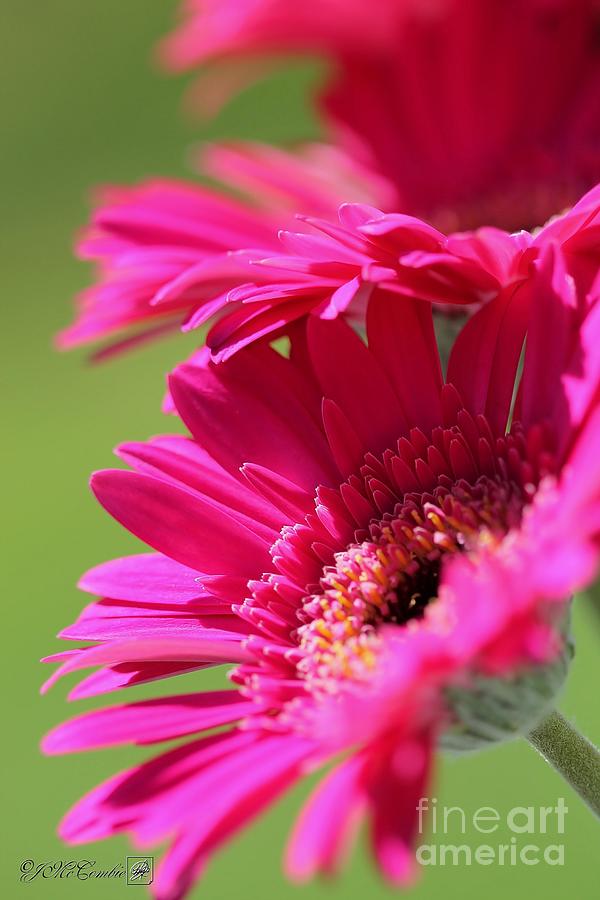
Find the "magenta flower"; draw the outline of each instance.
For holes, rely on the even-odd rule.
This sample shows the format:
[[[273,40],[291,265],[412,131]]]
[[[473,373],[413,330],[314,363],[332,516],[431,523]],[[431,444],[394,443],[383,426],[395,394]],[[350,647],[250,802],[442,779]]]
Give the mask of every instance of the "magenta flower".
[[[492,224],[509,230],[535,227],[569,205],[600,179],[600,60],[597,41],[599,16],[597,0],[378,0],[376,16],[369,0],[318,0],[296,4],[283,0],[186,0],[182,10],[182,23],[162,47],[163,59],[173,70],[212,62],[200,82],[196,94],[206,106],[212,106],[246,83],[254,67],[261,74],[274,56],[291,52],[323,55],[331,64],[331,74],[320,99],[324,115],[341,144],[396,185],[395,209],[424,217],[446,232]]]
[[[72,691],[71,697],[90,696],[227,662],[235,690],[180,695],[122,705],[81,715],[52,731],[43,744],[49,754],[124,743],[149,744],[188,736],[188,741],[106,781],[79,802],[60,825],[63,839],[77,844],[126,830],[138,848],[169,840],[153,889],[160,900],[180,899],[219,848],[307,771],[335,761],[298,821],[286,862],[292,877],[335,871],[359,821],[369,820],[374,854],[386,878],[403,883],[414,874],[411,848],[416,835],[418,798],[425,793],[436,747],[472,748],[525,733],[545,714],[564,675],[568,652],[565,637],[568,596],[591,580],[597,568],[600,531],[600,354],[600,309],[568,273],[570,246],[548,241],[541,247],[518,303],[504,290],[471,317],[455,343],[444,384],[433,332],[432,306],[415,299],[391,304],[385,291],[374,289],[367,311],[367,346],[345,322],[311,318],[292,329],[289,359],[259,341],[218,366],[203,352],[174,371],[171,396],[192,437],[170,436],[121,447],[119,453],[133,468],[96,474],[92,487],[106,510],[156,552],[108,562],[83,576],[82,588],[100,596],[61,636],[95,644],[56,655],[63,662],[55,676],[99,666]],[[514,388],[524,344],[524,360],[513,409]]]
[[[543,247],[554,241],[564,246],[567,263],[583,290],[594,275],[600,261],[596,231],[600,205],[600,187],[589,192],[570,210],[536,232],[510,233],[489,227],[448,235],[412,216],[384,212],[367,204],[347,203],[340,207],[337,222],[332,220],[342,188],[327,184],[326,162],[332,160],[329,148],[314,148],[312,166],[278,150],[219,148],[215,151],[212,168],[251,190],[252,184],[271,185],[268,206],[258,209],[207,189],[171,182],[154,182],[137,188],[109,190],[79,248],[82,255],[99,261],[100,281],[83,295],[77,322],[59,336],[63,347],[118,334],[99,355],[105,355],[174,328],[193,329],[217,319],[205,339],[217,361],[259,338],[284,333],[291,323],[309,314],[327,319],[342,315],[362,323],[368,296],[375,286],[387,292],[392,303],[412,298],[434,303],[438,309],[469,312],[504,291],[527,287],[532,265]],[[301,204],[330,214],[327,219],[306,215],[292,218],[291,211]],[[369,190],[358,169],[354,173],[354,191],[364,194]],[[305,229],[300,233],[276,230],[283,218]],[[295,180],[299,170],[313,172],[313,180]],[[370,182],[371,193],[383,195],[385,186]],[[340,169],[337,179],[350,183],[350,170]]]
[[[360,201],[385,202],[389,191],[384,181],[350,160],[341,150],[312,144],[294,155],[265,145],[214,146],[203,153],[202,172],[227,183],[249,198],[242,201],[227,191],[167,180],[148,181],[136,187],[110,187],[98,193],[99,204],[91,224],[78,243],[79,257],[98,263],[98,283],[79,296],[76,321],[57,337],[62,349],[108,337],[112,340],[97,355],[101,356],[129,347],[181,326],[191,330],[219,312],[226,302],[228,290],[256,275],[248,266],[248,259],[277,251],[277,229],[299,210],[316,215],[332,216],[340,202],[351,196]]]
[[[474,232],[445,235],[428,224],[408,215],[384,214],[375,208],[349,203],[339,209],[338,222],[304,218],[315,234],[280,231],[280,244],[284,252],[261,260],[255,259],[251,269],[259,273],[253,281],[232,290],[227,299],[235,305],[221,317],[206,338],[216,360],[225,359],[241,347],[307,313],[327,319],[343,314],[359,315],[374,288],[387,293],[389,303],[403,303],[409,299],[426,301],[442,309],[470,311],[504,292],[516,303],[531,287],[535,262],[547,246],[561,245],[568,271],[575,279],[583,302],[591,302],[599,290],[596,281],[600,260],[598,225],[600,218],[600,187],[596,187],[581,199],[574,208],[533,234],[526,232],[511,234],[492,228],[481,228]]]

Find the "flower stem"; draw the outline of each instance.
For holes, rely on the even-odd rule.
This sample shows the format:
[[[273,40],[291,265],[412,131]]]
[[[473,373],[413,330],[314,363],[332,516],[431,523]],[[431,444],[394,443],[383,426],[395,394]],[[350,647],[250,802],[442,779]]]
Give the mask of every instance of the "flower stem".
[[[589,603],[596,615],[600,617],[600,593],[597,589],[591,591],[587,598],[583,598],[589,600]]]
[[[556,770],[580,796],[596,816],[600,817],[600,751],[587,738],[582,735],[559,713],[554,711],[529,734],[528,739],[534,747]]]

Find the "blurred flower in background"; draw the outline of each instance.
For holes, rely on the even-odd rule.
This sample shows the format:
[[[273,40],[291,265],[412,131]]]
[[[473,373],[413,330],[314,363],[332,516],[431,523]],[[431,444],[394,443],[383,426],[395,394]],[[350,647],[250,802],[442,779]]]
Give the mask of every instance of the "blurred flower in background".
[[[229,92],[215,94],[223,100],[265,69],[265,58],[288,53],[316,54],[328,63],[328,76],[317,98],[324,122],[334,140],[395,186],[394,210],[421,216],[446,232],[493,225],[509,230],[531,229],[571,204],[600,178],[600,6],[597,0],[378,0],[376,7],[368,0],[306,0],[302,4],[281,0],[185,0],[181,10],[181,24],[161,46],[162,59],[173,71],[206,64],[194,96],[212,102],[215,86],[226,84]]]
[[[327,316],[364,314],[365,286],[393,270],[397,291],[440,303],[440,309],[458,316],[524,274],[510,266],[528,236],[511,238],[505,231],[532,229],[577,200],[600,176],[600,66],[597,47],[598,3],[591,0],[529,0],[525,3],[493,0],[384,0],[374,14],[366,1],[292,4],[275,0],[188,2],[180,28],[163,44],[163,57],[175,68],[218,61],[219,65],[201,80],[202,96],[212,97],[226,67],[277,51],[317,51],[329,60],[330,71],[320,99],[323,124],[337,143],[304,146],[288,151],[255,144],[209,147],[198,160],[199,172],[221,183],[218,188],[156,180],[132,188],[111,187],[98,194],[98,208],[78,247],[79,254],[98,263],[98,283],[80,295],[76,321],[58,337],[61,348],[109,337],[98,358],[182,326],[187,331],[224,316],[207,338],[216,354],[278,330],[309,312]],[[304,217],[332,219],[340,203],[356,201],[380,208],[359,214],[359,240],[338,239],[337,269],[324,274],[328,245],[312,237],[312,274],[319,270],[322,288],[317,303],[299,266],[277,292],[259,287],[277,280],[252,262],[279,255],[278,229],[311,230]],[[379,212],[421,215],[423,222],[381,217]]]

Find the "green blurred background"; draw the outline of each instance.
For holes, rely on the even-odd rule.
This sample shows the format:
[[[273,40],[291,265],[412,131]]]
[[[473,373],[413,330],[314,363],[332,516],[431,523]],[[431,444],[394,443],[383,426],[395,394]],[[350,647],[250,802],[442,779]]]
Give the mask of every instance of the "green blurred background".
[[[0,0],[0,58],[2,62],[2,215],[0,230],[5,446],[3,540],[5,555],[3,586],[3,802],[0,880],[3,897],[128,897],[132,889],[119,882],[36,881],[19,883],[21,861],[88,857],[105,869],[122,862],[128,847],[123,839],[66,851],[55,836],[55,824],[73,801],[100,779],[148,755],[148,750],[131,748],[46,759],[38,751],[39,737],[57,721],[84,709],[65,706],[66,682],[41,699],[37,690],[47,672],[37,659],[59,647],[55,632],[75,618],[86,598],[73,587],[80,573],[95,563],[135,550],[136,544],[95,505],[86,485],[90,470],[112,464],[111,449],[120,439],[140,439],[175,426],[158,411],[166,371],[193,346],[193,339],[176,338],[96,368],[88,364],[83,353],[60,355],[51,350],[52,335],[69,321],[72,296],[89,281],[89,272],[71,257],[72,234],[86,220],[88,191],[96,182],[131,181],[153,174],[186,176],[185,154],[196,139],[236,137],[283,141],[318,134],[306,104],[316,68],[296,65],[277,78],[245,93],[209,126],[185,120],[180,103],[185,81],[162,77],[151,64],[151,48],[172,22],[173,3],[147,0]],[[537,895],[552,898],[597,896],[597,834],[589,812],[524,742],[469,758],[443,762],[431,793],[441,804],[462,806],[470,815],[481,805],[496,807],[503,815],[513,806],[552,805],[563,795],[569,806],[564,837],[532,835],[531,841],[542,845],[564,839],[566,866],[442,867],[427,869],[412,895],[420,900],[444,896],[467,898]],[[222,898],[383,898],[394,894],[377,879],[364,844],[337,882],[292,886],[282,877],[280,860],[288,828],[307,790],[303,785],[215,859],[194,897]],[[595,656],[600,624],[582,597],[574,616],[578,651],[561,707],[588,735],[600,734]],[[443,843],[508,843],[512,833],[505,828],[486,839],[471,828],[463,838],[457,829]],[[178,679],[177,692],[220,682],[221,672]],[[169,683],[130,692],[129,699],[173,690]]]

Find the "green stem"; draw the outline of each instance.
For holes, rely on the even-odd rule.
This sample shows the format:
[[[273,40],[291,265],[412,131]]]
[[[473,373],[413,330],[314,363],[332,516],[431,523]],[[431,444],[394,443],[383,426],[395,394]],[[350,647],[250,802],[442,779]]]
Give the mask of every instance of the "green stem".
[[[528,739],[537,751],[544,757],[580,796],[596,816],[600,817],[600,751],[574,728],[561,714],[555,711],[531,732]]]
[[[590,605],[594,611],[597,616],[600,616],[600,591],[597,589],[591,590],[588,596],[583,598],[585,602],[587,599]]]

